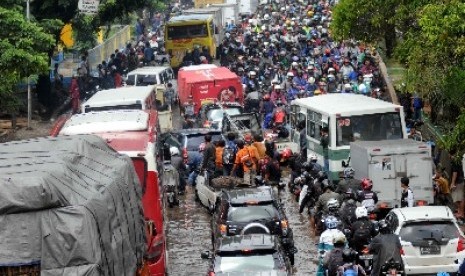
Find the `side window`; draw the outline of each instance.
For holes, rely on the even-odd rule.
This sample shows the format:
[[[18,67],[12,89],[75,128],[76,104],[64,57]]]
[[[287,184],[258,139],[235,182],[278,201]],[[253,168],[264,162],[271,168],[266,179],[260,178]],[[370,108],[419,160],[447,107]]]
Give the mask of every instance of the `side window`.
[[[322,115],[320,114],[309,110],[307,113],[307,135],[317,140],[321,139],[320,138],[320,130],[322,126],[322,121],[321,123]]]

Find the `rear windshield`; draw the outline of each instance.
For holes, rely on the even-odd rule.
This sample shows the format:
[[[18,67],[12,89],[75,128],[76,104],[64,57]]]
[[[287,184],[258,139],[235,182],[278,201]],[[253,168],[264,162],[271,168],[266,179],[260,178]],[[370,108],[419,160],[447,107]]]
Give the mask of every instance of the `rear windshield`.
[[[402,226],[399,235],[403,241],[412,242],[418,242],[432,238],[437,239],[454,239],[459,237],[460,233],[458,229],[455,224],[449,221],[429,221],[425,222],[414,222],[408,223]]]
[[[85,111],[86,113],[94,111],[98,111],[115,110],[127,109],[138,110],[142,110],[142,104],[138,103],[139,104],[121,105],[110,106],[94,107],[85,107]]]
[[[275,267],[275,259],[273,255],[260,255],[256,256],[248,256],[226,257],[222,257],[217,259],[217,264],[214,266],[218,268],[215,272],[219,273],[238,272],[245,273],[250,272],[261,272],[272,271]],[[246,275],[242,274],[240,275]]]
[[[267,205],[258,205],[256,206],[252,205],[237,207],[230,207],[228,214],[228,220],[236,222],[248,222],[258,220],[265,220],[274,219],[278,217],[278,213],[276,209],[271,203]]]
[[[126,84],[128,85],[143,86],[153,85],[157,84],[157,80],[156,75],[128,75],[126,80]],[[136,78],[137,76],[137,80]]]
[[[197,135],[187,136],[187,150],[190,151],[196,151],[201,143],[205,142],[204,135],[201,134]],[[212,142],[220,140],[222,140],[222,138],[221,134],[212,134]]]

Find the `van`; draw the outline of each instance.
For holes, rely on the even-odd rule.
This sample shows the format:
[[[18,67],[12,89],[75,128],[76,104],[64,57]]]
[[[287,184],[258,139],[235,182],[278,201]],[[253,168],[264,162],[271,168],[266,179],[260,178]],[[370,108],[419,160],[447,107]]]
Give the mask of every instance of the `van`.
[[[112,110],[123,109],[147,110],[156,108],[156,99],[157,87],[153,85],[140,87],[124,87],[99,91],[81,105],[81,112],[85,113],[96,111]]]
[[[131,86],[138,86],[157,85],[161,84],[165,85],[171,82],[173,86],[176,85],[175,79],[175,75],[171,67],[167,66],[146,66],[144,67],[138,68],[128,73],[126,79],[126,85]]]

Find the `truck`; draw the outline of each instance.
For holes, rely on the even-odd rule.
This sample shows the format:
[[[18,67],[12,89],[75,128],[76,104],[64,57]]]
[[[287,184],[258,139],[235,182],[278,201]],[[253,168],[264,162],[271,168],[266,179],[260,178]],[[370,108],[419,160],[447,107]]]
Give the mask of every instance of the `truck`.
[[[184,103],[188,102],[189,96],[192,96],[194,103],[194,110],[195,114],[199,114],[199,111],[202,105],[213,103],[217,101],[222,102],[237,102],[242,105],[244,100],[243,87],[240,78],[226,67],[219,67],[213,68],[200,65],[191,70],[195,66],[183,67],[186,68],[192,68],[188,70],[179,70],[178,75],[178,91],[180,102]]]
[[[214,33],[215,31],[215,37],[216,43],[218,46],[221,42],[223,38],[223,28],[227,22],[223,21],[223,9],[220,7],[205,7],[203,8],[196,8],[188,9],[183,11],[183,14],[189,15],[194,14],[210,14],[213,16],[213,20],[215,28]]]
[[[235,3],[214,4],[210,5],[212,7],[218,7],[222,8],[223,20],[223,26],[224,26],[232,21],[236,24],[238,24],[238,16],[239,12],[238,7],[236,3],[236,1],[233,2]]]
[[[219,4],[224,3],[224,0],[194,0],[194,8],[203,8],[209,6],[207,5],[215,4]]]
[[[2,154],[0,162],[0,185],[2,189],[0,197],[0,219],[2,223],[0,230],[0,275],[48,275],[52,276],[69,275],[139,275],[144,269],[144,259],[146,244],[157,230],[153,224],[145,225],[142,204],[143,189],[130,158],[111,149],[103,139],[89,134],[70,137],[49,137],[4,143],[0,145]]]
[[[400,207],[401,193],[400,179],[407,176],[410,180],[410,188],[414,195],[416,205],[425,205],[432,204],[434,199],[433,193],[432,176],[433,167],[430,148],[426,143],[416,141],[409,139],[402,139],[398,140],[366,141],[358,141],[350,143],[350,165],[355,171],[354,178],[359,179],[368,178],[373,181],[373,189],[378,195],[379,200],[377,204],[379,209],[388,209]]]
[[[258,0],[238,0],[239,4],[238,10],[240,15],[250,15],[255,13],[258,6]],[[229,3],[229,2],[230,1],[226,2]]]

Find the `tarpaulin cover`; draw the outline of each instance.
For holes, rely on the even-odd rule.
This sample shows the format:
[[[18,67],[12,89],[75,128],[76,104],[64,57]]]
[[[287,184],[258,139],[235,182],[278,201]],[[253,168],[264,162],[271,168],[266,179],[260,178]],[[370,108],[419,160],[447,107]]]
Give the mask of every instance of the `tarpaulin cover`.
[[[135,275],[137,268],[142,262],[146,246],[145,239],[144,217],[141,202],[142,193],[140,184],[129,157],[119,154],[109,147],[105,141],[98,137],[90,135],[80,135],[52,138],[41,138],[0,144],[0,266],[20,266],[40,262],[41,275],[51,276],[58,275]]]

